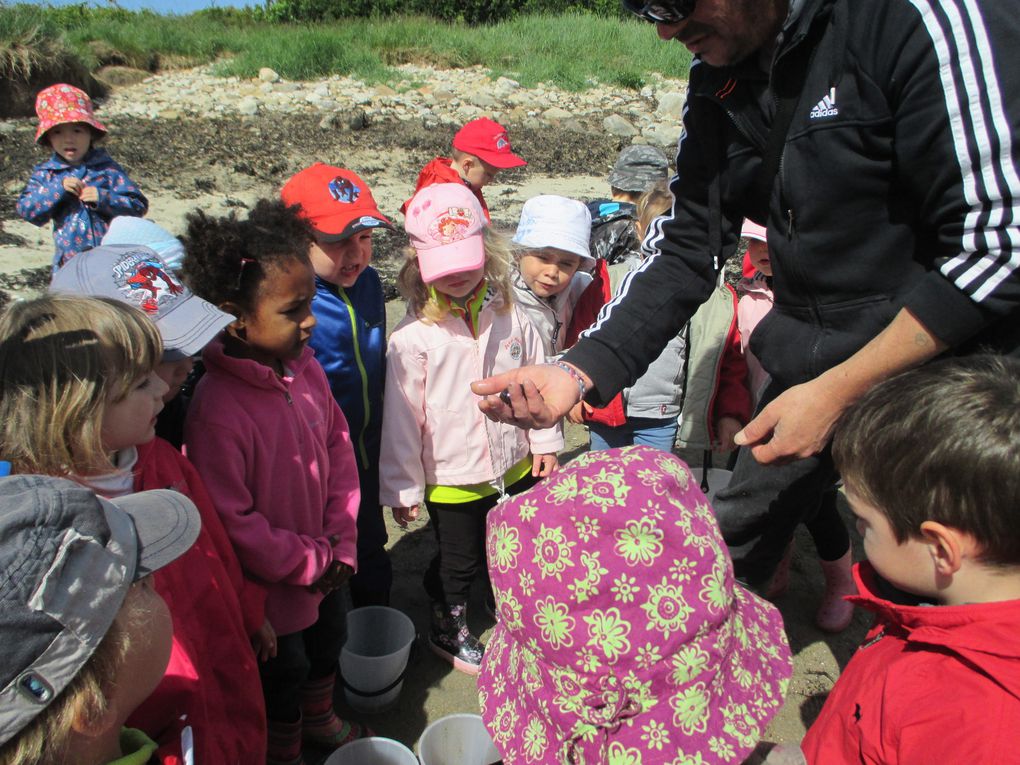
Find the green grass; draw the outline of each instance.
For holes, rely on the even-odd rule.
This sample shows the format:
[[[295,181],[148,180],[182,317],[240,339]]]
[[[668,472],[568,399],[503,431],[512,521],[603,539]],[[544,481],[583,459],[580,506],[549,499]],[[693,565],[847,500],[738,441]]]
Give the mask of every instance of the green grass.
[[[651,71],[674,77],[685,76],[690,56],[680,45],[660,43],[648,23],[577,13],[526,15],[493,25],[468,26],[419,17],[358,18],[310,25],[261,22],[249,14],[217,11],[178,16],[85,7],[43,8],[20,5],[0,5],[0,77],[16,77],[33,55],[25,51],[69,50],[90,68],[110,63],[122,63],[146,69],[218,61],[219,72],[245,77],[255,76],[260,67],[269,66],[288,79],[307,79],[333,74],[352,75],[368,82],[392,82],[398,79],[391,67],[401,63],[419,63],[447,68],[480,65],[496,76],[506,75],[530,87],[542,81],[568,90],[582,90],[596,83],[639,89]]]

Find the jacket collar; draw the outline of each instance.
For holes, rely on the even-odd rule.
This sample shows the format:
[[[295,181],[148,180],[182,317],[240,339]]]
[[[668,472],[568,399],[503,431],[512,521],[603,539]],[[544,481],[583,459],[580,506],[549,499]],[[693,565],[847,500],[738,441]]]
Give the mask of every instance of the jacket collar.
[[[987,675],[1015,697],[1020,698],[1020,645],[1015,638],[1020,624],[1020,600],[950,606],[930,605],[903,605],[884,598],[879,593],[881,579],[867,561],[853,567],[859,595],[849,599],[855,604],[876,613],[886,632],[916,646],[956,654]]]
[[[54,151],[49,158],[41,164],[42,169],[55,170],[61,170],[74,169],[78,167],[96,168],[111,163],[112,159],[105,149],[92,147],[88,151],[79,165],[71,165],[64,160]]]
[[[730,89],[726,86],[741,80],[769,80],[769,72],[763,70],[759,64],[756,55],[752,54],[742,61],[732,65],[723,67],[715,67],[705,63],[696,57],[692,65],[692,82],[696,79],[700,81],[697,88],[692,88],[692,92],[696,95],[719,96],[720,93],[727,94]],[[818,15],[836,2],[836,0],[791,0],[790,9],[780,34],[773,62],[803,41]],[[693,74],[697,70],[697,79]]]
[[[281,378],[270,368],[251,359],[245,359],[228,356],[225,352],[221,334],[206,346],[202,356],[207,372],[222,374],[240,379],[254,387],[287,392],[295,379],[299,377],[314,356],[314,352],[308,345],[304,348],[300,357],[285,364],[289,374]]]

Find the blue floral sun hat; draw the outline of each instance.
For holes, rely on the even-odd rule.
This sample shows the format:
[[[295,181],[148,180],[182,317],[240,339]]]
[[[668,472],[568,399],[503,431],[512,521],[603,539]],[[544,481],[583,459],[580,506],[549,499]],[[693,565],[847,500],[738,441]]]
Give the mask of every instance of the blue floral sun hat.
[[[651,763],[740,763],[754,749],[766,724],[781,708],[793,667],[781,617],[775,607],[735,584],[731,563],[711,508],[686,465],[672,455],[644,446],[585,453],[542,483],[496,507],[486,521],[488,564],[500,618],[487,647],[478,686],[483,719],[506,763],[573,763],[577,765],[647,765]]]

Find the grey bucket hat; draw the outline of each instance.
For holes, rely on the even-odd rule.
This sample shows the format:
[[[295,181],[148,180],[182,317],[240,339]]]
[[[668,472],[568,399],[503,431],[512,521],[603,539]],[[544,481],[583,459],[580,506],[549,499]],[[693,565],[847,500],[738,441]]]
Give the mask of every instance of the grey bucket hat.
[[[171,490],[145,491],[109,501],[72,481],[51,477],[20,475],[0,479],[0,745],[9,741],[61,694],[92,656],[120,610],[131,585],[185,553],[198,537],[202,521],[194,504],[186,496]]]
[[[668,159],[662,151],[655,147],[647,145],[634,144],[623,149],[619,155],[613,169],[608,178],[611,187],[625,191],[642,193],[659,181],[667,179],[669,171]]]

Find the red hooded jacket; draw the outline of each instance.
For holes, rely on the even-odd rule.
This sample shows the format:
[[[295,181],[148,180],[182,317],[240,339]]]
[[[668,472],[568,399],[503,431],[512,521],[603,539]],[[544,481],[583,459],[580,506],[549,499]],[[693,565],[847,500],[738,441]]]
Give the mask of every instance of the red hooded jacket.
[[[155,588],[166,601],[173,619],[174,635],[170,661],[163,679],[148,699],[129,717],[128,726],[142,729],[160,744],[157,756],[163,765],[182,765],[181,730],[191,725],[194,743],[194,762],[222,765],[247,765],[266,761],[266,718],[257,662],[249,637],[264,621],[265,590],[242,577],[240,566],[220,519],[194,466],[168,442],[158,438],[138,446],[134,491],[171,488],[191,498],[199,509],[203,526],[196,542],[183,556],[154,574]]]
[[[855,568],[859,596],[850,599],[856,604],[876,613],[876,622],[835,685],[820,714],[803,741],[802,748],[810,765],[924,765],[928,763],[991,765],[1018,765],[1020,754],[1020,600],[952,606],[900,606],[876,595],[874,571],[866,562]]]
[[[415,194],[423,188],[431,185],[447,183],[460,183],[467,185],[456,170],[452,169],[452,159],[445,157],[437,157],[425,165],[418,176],[414,193]],[[480,189],[469,186],[479,202],[488,222],[491,221],[489,210]],[[406,215],[406,208],[411,200],[407,199],[399,210]]]

